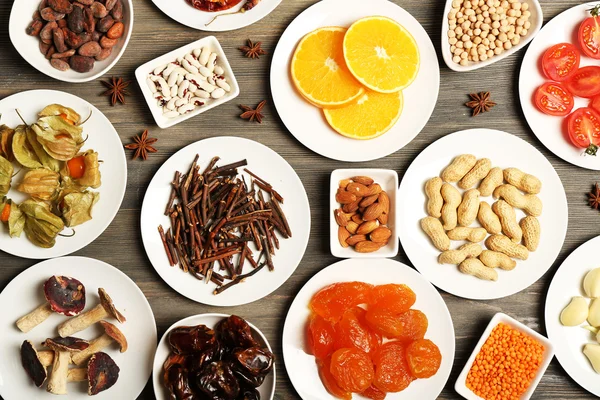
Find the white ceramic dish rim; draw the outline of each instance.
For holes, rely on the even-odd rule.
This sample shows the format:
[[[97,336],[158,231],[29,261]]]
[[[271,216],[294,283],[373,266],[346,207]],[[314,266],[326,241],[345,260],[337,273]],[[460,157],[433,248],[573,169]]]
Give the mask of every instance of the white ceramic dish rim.
[[[94,80],[109,72],[118,62],[124,53],[128,45],[133,31],[134,21],[134,17],[133,4],[132,0],[121,0],[123,1],[129,15],[128,28],[119,52],[109,64],[97,72],[89,76],[80,78],[72,78],[64,76],[61,71],[54,69],[46,59],[42,56],[42,60],[47,63],[48,68],[42,68],[34,63],[21,49],[21,46],[17,46],[16,42],[17,38],[13,35],[17,35],[16,27],[11,27],[17,22],[13,22],[13,10],[17,7],[23,6],[22,0],[15,0],[11,9],[11,14],[9,22],[9,36],[14,48],[17,50],[23,59],[40,72],[50,77],[61,81],[73,83],[82,83]],[[25,33],[26,23],[22,27],[22,34],[28,37]]]
[[[374,178],[377,176],[387,176],[391,178],[393,183],[382,188],[388,193],[390,200],[390,211],[389,215],[388,226],[392,232],[389,243],[377,251],[372,253],[360,253],[354,250],[350,247],[342,248],[337,237],[338,226],[334,218],[333,211],[330,215],[330,249],[333,256],[340,258],[382,258],[395,257],[399,249],[399,243],[397,229],[396,197],[399,184],[399,179],[396,171],[388,169],[366,168],[353,168],[349,169],[337,169],[331,172],[330,177],[330,209],[333,210],[340,208],[340,204],[334,199],[339,185],[339,181],[337,177],[341,179],[347,179],[353,176],[368,176],[373,178],[377,184],[383,183]]]
[[[524,47],[535,37],[542,27],[543,23],[543,12],[539,0],[522,0],[527,3],[536,11],[530,16],[535,20],[526,36],[515,46],[499,55],[493,57],[484,61],[472,62],[467,66],[463,66],[454,62],[448,41],[447,33],[449,29],[448,15],[450,11],[453,0],[446,0],[446,5],[444,11],[442,24],[441,41],[442,56],[447,66],[452,70],[459,72],[466,72],[476,70],[492,64],[510,56]]]
[[[230,314],[214,313],[205,313],[191,316],[181,319],[170,326],[165,332],[161,338],[156,349],[153,361],[152,376],[152,380],[155,396],[157,400],[166,400],[164,394],[165,390],[161,380],[161,373],[163,364],[165,360],[158,359],[160,350],[166,346],[166,342],[169,332],[178,327],[183,326],[193,326],[205,323],[202,321],[208,318],[227,318],[231,316]],[[273,351],[265,335],[254,325],[250,322],[246,321],[255,334],[262,340],[262,345],[267,347],[269,351]],[[273,400],[275,394],[276,382],[276,363],[274,363],[270,378],[272,381],[269,398],[264,400]],[[212,329],[215,327],[208,327]],[[263,387],[264,383],[260,386]]]
[[[532,396],[554,355],[554,347],[550,340],[517,320],[501,312],[494,315],[478,342],[461,372],[455,384],[455,389],[460,395],[469,400],[478,400],[482,399],[466,387],[466,379],[477,355],[495,327],[500,323],[504,323],[529,335],[544,345],[545,349],[542,363],[535,378],[531,383],[527,391],[521,396],[521,400],[527,400]]]
[[[145,63],[136,69],[135,73],[136,79],[148,106],[158,126],[163,129],[168,128],[210,110],[235,98],[239,95],[240,89],[230,64],[217,38],[213,36],[208,36],[178,48]],[[221,99],[210,99],[208,104],[196,108],[192,111],[174,118],[165,118],[162,113],[162,109],[157,106],[157,101],[148,87],[146,81],[149,74],[157,67],[171,62],[193,50],[204,45],[209,45],[217,55],[217,59],[225,71],[227,81],[231,87],[231,91],[226,93]]]

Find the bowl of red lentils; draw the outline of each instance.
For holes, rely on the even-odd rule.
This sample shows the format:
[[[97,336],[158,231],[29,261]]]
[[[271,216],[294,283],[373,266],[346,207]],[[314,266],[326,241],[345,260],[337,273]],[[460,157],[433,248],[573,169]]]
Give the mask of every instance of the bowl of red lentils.
[[[503,313],[497,313],[491,320],[457,380],[455,386],[457,393],[469,400],[525,400],[530,399],[554,355],[554,349],[550,341],[545,337],[532,329]]]
[[[445,62],[450,69],[461,72],[474,70],[504,59],[520,49],[530,42],[542,27],[543,19],[542,10],[538,0],[447,0],[443,18],[442,37],[442,54]]]

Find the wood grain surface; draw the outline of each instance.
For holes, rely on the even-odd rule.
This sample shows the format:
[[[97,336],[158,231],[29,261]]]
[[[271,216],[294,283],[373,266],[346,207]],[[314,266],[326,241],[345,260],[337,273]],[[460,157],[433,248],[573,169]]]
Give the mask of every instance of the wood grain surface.
[[[31,89],[57,89],[79,96],[95,105],[110,119],[125,143],[145,129],[158,139],[158,154],[152,154],[146,162],[138,160],[128,162],[129,174],[127,192],[121,209],[110,227],[93,243],[75,254],[100,259],[119,268],[135,281],[147,297],[154,312],[160,335],[174,322],[184,317],[205,312],[235,313],[249,319],[265,333],[277,354],[277,388],[275,398],[279,400],[299,398],[288,379],[282,360],[281,337],[285,315],[296,293],[315,273],[337,260],[329,252],[328,226],[330,215],[328,196],[329,173],[335,168],[356,167],[390,168],[397,171],[401,178],[413,159],[428,145],[440,137],[461,129],[480,127],[490,127],[513,133],[534,145],[549,159],[560,176],[566,189],[569,205],[569,228],[565,243],[556,262],[544,277],[524,291],[504,299],[489,301],[470,301],[442,293],[452,315],[456,336],[456,354],[452,374],[439,399],[459,399],[453,388],[454,382],[493,313],[503,311],[544,334],[543,312],[546,292],[557,267],[579,245],[600,234],[600,213],[587,206],[585,194],[600,177],[599,173],[572,166],[550,153],[535,137],[524,120],[517,96],[518,71],[524,54],[523,50],[496,64],[471,73],[457,73],[448,69],[441,60],[440,38],[444,0],[393,0],[417,18],[429,34],[436,48],[441,66],[441,90],[433,116],[422,132],[404,149],[377,161],[355,164],[333,161],[317,155],[301,145],[286,129],[277,115],[271,101],[269,83],[270,55],[254,60],[246,59],[237,49],[248,38],[262,42],[265,49],[272,53],[282,32],[297,15],[317,0],[284,0],[278,8],[260,22],[238,31],[215,34],[223,46],[241,86],[241,95],[234,101],[166,130],[156,127],[138,86],[132,83],[126,105],[110,106],[107,98],[99,96],[105,88],[99,81],[77,84],[62,83],[42,75],[19,56],[8,38],[8,22],[12,1],[2,0],[0,4],[0,97]],[[200,305],[179,295],[163,282],[151,266],[142,247],[139,226],[140,208],[147,185],[161,164],[178,149],[200,139],[225,135],[241,136],[263,143],[282,155],[297,171],[307,191],[311,205],[312,229],[307,251],[295,274],[278,290],[266,298],[248,305],[224,309]],[[136,66],[208,34],[180,25],[159,11],[150,0],[134,0],[135,22],[132,38],[123,57],[108,75],[133,79]],[[554,359],[532,399],[585,399],[594,397],[576,385]],[[498,104],[491,112],[472,118],[464,104],[468,92],[489,91]],[[0,253],[0,289],[4,288],[14,277],[36,262]],[[249,123],[239,118],[238,103],[254,105],[263,99],[268,99],[263,125]],[[546,21],[581,1],[547,0],[541,2]],[[153,399],[152,383],[148,384],[139,399]],[[402,249],[396,260],[410,264]]]

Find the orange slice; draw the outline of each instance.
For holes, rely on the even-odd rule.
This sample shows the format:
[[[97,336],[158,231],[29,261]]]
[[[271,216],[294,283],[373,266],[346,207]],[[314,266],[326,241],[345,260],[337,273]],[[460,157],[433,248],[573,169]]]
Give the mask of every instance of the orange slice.
[[[357,102],[346,107],[334,109],[323,109],[325,117],[332,128],[342,135],[350,138],[363,140],[372,139],[382,135],[394,126],[401,114],[403,106],[403,96],[401,91],[396,93],[386,94],[371,91],[367,91]]]
[[[309,33],[300,41],[293,56],[291,64],[291,73],[294,84],[299,92],[310,102],[318,107],[324,107],[331,108],[342,107],[358,99],[364,92],[362,85],[352,76],[345,64],[342,47],[346,29],[339,27],[324,27]]]
[[[416,77],[419,69],[420,60],[418,47],[412,35],[401,25],[392,19],[385,17],[376,16],[361,19],[352,24],[345,35],[343,46],[345,61],[352,74],[365,86],[375,91],[383,93],[391,93],[399,91],[410,85]]]

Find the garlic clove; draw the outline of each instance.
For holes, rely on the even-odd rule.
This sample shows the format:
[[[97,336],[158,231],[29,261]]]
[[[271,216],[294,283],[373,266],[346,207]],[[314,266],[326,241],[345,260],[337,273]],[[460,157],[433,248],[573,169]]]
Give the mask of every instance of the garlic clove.
[[[600,298],[595,298],[597,299],[593,299],[590,305],[587,319],[590,325],[596,327],[600,326]]]
[[[563,310],[560,315],[560,321],[562,325],[567,326],[576,326],[582,324],[588,317],[589,310],[586,299],[582,297],[578,296],[572,298],[570,302]]]
[[[583,352],[590,362],[595,371],[600,374],[600,344],[586,344],[584,347]]]
[[[587,273],[584,279],[583,286],[587,297],[594,298],[600,297],[600,268],[595,268]]]

